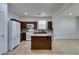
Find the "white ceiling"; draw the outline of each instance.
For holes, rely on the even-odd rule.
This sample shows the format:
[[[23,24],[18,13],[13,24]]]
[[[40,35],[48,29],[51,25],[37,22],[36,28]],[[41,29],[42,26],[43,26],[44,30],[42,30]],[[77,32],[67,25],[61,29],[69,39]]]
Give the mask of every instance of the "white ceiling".
[[[37,15],[40,13],[45,12],[47,14],[45,15],[52,16],[56,16],[62,13],[63,12],[64,12],[72,6],[74,4],[68,3],[9,3],[8,6],[9,7],[9,11],[10,11],[21,17],[25,17],[27,16],[23,13],[27,12],[28,14],[28,16],[32,16]]]
[[[62,13],[61,14],[59,17],[61,16],[68,17],[79,17],[79,3],[76,3],[74,4],[69,8]],[[69,14],[70,14],[70,15],[69,16]]]

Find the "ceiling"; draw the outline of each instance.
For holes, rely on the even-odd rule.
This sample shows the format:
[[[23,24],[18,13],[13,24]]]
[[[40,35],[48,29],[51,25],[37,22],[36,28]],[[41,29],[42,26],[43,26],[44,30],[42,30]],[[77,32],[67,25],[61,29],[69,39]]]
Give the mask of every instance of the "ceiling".
[[[73,5],[62,13],[61,14],[59,17],[61,16],[68,17],[79,17],[79,3],[74,3]]]
[[[41,14],[42,12],[46,14],[44,15],[53,16],[57,16],[57,15],[62,13],[63,12],[67,9],[71,7],[73,4],[71,3],[9,3],[8,6],[9,9],[8,10],[12,12],[21,17],[31,16],[35,16]],[[27,12],[27,15],[25,15],[25,12]]]

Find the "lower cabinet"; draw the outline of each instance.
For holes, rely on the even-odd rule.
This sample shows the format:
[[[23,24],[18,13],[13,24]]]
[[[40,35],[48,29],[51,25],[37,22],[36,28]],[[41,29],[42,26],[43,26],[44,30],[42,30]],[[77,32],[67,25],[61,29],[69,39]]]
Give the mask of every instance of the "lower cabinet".
[[[51,46],[52,48],[51,44],[52,46],[51,41],[51,36],[32,36],[31,39],[31,49],[34,50],[51,50]]]
[[[26,41],[26,33],[19,33],[21,34],[20,38],[21,37],[20,41],[23,42],[21,41]]]

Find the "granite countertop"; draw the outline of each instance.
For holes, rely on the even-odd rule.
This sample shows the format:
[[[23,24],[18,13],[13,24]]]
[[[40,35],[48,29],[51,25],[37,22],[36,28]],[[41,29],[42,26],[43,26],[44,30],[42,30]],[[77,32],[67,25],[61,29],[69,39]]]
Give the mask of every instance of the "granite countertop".
[[[50,33],[38,33],[34,34],[33,32],[32,36],[52,36],[54,34]]]
[[[34,32],[34,29],[28,29],[30,30],[26,29],[24,29],[20,32],[23,33],[24,33],[32,31]]]
[[[27,30],[29,29],[24,29],[20,32],[23,33],[30,32],[31,31],[35,34],[44,34],[51,33],[53,32],[49,30],[45,31],[43,30],[41,33],[39,30],[31,29]]]
[[[31,36],[50,36],[52,35],[46,34],[34,34]]]

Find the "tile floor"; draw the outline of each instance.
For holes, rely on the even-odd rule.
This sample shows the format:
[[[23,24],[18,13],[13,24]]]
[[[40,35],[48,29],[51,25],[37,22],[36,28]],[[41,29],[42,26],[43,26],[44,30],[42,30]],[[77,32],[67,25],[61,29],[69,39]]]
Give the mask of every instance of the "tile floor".
[[[5,55],[79,55],[79,40],[77,39],[68,39],[70,40],[66,39],[58,39],[60,40],[55,40],[55,42],[52,41],[52,50],[31,50],[31,41],[24,41],[15,49],[4,54]]]

